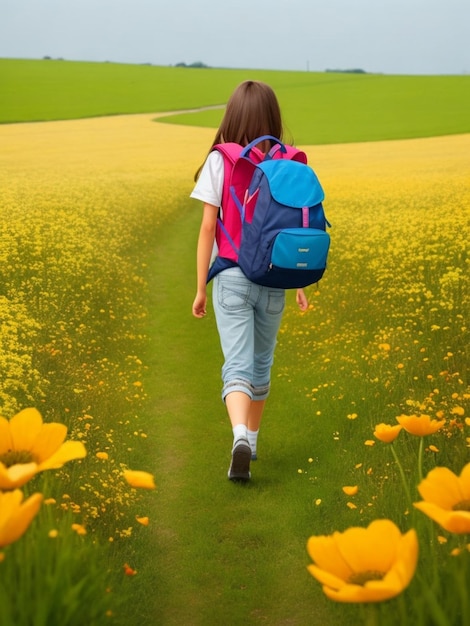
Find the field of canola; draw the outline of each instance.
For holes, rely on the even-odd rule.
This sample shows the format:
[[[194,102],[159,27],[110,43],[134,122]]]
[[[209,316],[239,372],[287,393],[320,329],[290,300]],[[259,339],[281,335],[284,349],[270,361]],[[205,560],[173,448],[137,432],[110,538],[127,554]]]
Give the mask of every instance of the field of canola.
[[[1,366],[0,393],[1,415],[9,418],[26,406],[44,407],[45,419],[67,423],[70,437],[84,442],[89,452],[86,461],[64,473],[68,492],[55,494],[62,508],[70,511],[84,525],[112,541],[132,534],[135,523],[125,512],[140,504],[135,490],[124,488],[118,477],[123,467],[132,466],[132,450],[147,436],[138,416],[150,390],[144,389],[146,332],[149,315],[145,302],[149,235],[173,217],[191,190],[193,173],[206,153],[213,130],[154,124],[154,116],[137,115],[87,120],[0,126],[0,176],[2,220],[0,224],[0,356]],[[281,330],[277,376],[290,382],[293,393],[306,395],[312,402],[312,421],[335,413],[326,437],[333,445],[365,446],[371,456],[366,463],[351,464],[351,474],[342,480],[360,485],[359,494],[344,504],[359,515],[377,499],[377,476],[371,469],[381,456],[372,434],[377,422],[394,422],[397,415],[426,413],[447,421],[426,452],[431,459],[459,472],[470,446],[468,363],[470,293],[468,245],[470,194],[468,183],[470,135],[430,139],[304,147],[326,191],[325,209],[331,224],[332,245],[328,272],[318,287],[309,288],[311,303],[308,315],[288,307]],[[299,459],[299,474],[307,477],[312,459]],[[312,488],[311,497],[325,507],[324,497]],[[189,313],[192,294],[183,294]],[[187,200],[187,211],[199,209]]]

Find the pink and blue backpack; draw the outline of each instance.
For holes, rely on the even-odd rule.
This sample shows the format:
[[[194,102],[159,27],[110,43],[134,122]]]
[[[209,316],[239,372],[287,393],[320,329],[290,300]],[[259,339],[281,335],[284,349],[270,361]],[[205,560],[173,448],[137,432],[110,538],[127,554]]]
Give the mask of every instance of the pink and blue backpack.
[[[217,144],[214,148],[223,155],[225,176],[222,200],[222,211],[218,219],[216,238],[219,247],[218,256],[209,272],[208,280],[225,267],[238,265],[249,279],[258,284],[283,289],[304,287],[319,281],[324,274],[330,242],[326,227],[330,225],[325,216],[323,208],[324,193],[316,174],[308,164],[305,153],[283,143],[272,136],[262,136],[244,147],[234,143]],[[274,145],[265,156],[255,145],[267,140]]]

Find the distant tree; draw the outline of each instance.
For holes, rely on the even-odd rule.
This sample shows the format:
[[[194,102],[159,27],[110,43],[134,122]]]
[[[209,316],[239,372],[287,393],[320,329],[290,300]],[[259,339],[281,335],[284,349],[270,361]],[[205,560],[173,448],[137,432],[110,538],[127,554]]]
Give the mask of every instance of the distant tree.
[[[326,69],[325,72],[330,73],[350,73],[361,74],[365,74],[367,73],[365,70],[361,69]]]
[[[186,64],[185,62],[181,62],[176,64],[175,67],[194,68],[208,68],[209,66],[200,61],[196,62],[194,62],[190,64]]]

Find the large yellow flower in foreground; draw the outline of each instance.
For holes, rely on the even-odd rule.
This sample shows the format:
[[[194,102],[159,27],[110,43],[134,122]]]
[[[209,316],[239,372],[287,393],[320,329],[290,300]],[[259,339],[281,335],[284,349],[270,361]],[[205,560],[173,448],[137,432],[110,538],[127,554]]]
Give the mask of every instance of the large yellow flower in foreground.
[[[23,493],[18,489],[10,492],[0,493],[0,548],[10,544],[20,538],[27,529],[40,508],[43,497],[41,493],[35,493],[23,502]]]
[[[430,471],[418,486],[418,490],[423,500],[413,505],[420,510],[446,530],[453,533],[461,534],[470,533],[470,462],[462,470],[459,477],[446,467],[437,467]]]
[[[403,535],[393,521],[381,519],[372,522],[367,528],[351,527],[343,533],[336,532],[328,536],[311,536],[307,544],[307,550],[315,564],[308,566],[309,572],[322,584],[324,593],[331,599],[339,602],[360,603],[380,602],[397,596],[408,586],[415,572],[418,555],[418,542],[416,532],[412,529]]]
[[[44,423],[39,412],[33,408],[26,408],[9,420],[0,416],[0,489],[13,489],[24,484],[38,472],[48,469],[56,469],[61,467],[68,461],[85,457],[87,453],[82,442],[66,441],[67,427],[60,423]]]
[[[420,416],[414,415],[409,416],[407,415],[401,415],[396,418],[400,425],[410,434],[418,436],[424,436],[433,434],[445,425],[445,419],[441,420],[432,420],[429,415],[421,414]]]

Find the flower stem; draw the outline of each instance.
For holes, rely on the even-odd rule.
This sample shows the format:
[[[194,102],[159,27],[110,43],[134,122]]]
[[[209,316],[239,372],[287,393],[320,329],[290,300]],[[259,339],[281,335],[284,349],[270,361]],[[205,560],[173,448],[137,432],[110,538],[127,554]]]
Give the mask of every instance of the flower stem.
[[[391,450],[400,473],[404,489],[409,502],[411,505],[412,501],[411,496],[408,484],[406,480],[405,474],[395,449],[394,447],[394,443],[392,441],[391,446]]]
[[[362,619],[364,626],[379,626],[378,615],[377,607],[374,604],[362,605],[362,611],[361,611],[363,619]]]
[[[457,571],[457,585],[460,597],[461,619],[463,624],[467,624],[470,617],[469,603],[468,598],[468,570],[469,556],[465,547],[468,545],[468,536],[464,535],[463,552],[459,557],[460,562],[458,563],[460,566]]]
[[[421,437],[420,440],[418,456],[418,475],[419,481],[420,483],[423,479],[423,457],[424,441],[424,437]]]

